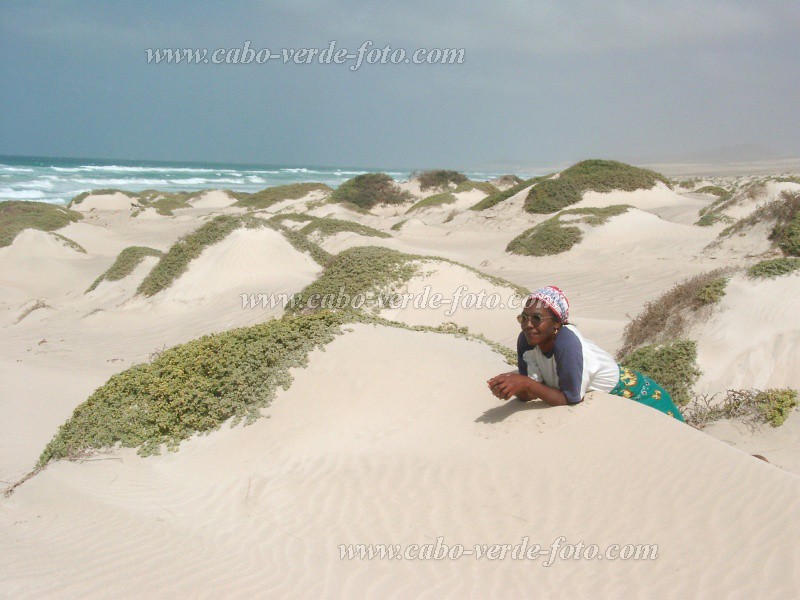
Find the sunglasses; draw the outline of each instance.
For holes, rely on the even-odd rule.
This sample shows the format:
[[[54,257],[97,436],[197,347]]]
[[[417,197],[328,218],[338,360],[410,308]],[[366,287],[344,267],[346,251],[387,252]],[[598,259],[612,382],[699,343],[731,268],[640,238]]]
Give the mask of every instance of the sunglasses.
[[[518,322],[522,325],[526,324],[527,322],[531,322],[535,326],[539,326],[543,320],[550,319],[556,319],[552,316],[543,316],[539,314],[527,315],[523,313],[516,316]]]

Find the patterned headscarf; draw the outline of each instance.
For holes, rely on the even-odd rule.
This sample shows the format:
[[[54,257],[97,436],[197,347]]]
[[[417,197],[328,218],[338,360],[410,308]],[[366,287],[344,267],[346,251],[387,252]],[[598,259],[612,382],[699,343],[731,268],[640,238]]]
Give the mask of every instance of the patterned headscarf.
[[[528,296],[527,302],[534,300],[543,304],[554,312],[559,318],[562,324],[567,324],[569,317],[569,303],[563,291],[557,287],[553,286],[546,286],[534,292]]]

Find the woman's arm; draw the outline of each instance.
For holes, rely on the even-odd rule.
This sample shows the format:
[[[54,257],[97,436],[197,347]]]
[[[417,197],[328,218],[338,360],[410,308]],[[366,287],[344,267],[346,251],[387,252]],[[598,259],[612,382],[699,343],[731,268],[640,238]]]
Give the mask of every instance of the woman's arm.
[[[505,373],[492,378],[488,382],[489,388],[496,397],[507,400],[514,396],[525,401],[536,399],[540,399],[552,406],[559,406],[568,404],[565,394],[558,389],[550,387],[526,376],[514,373]]]

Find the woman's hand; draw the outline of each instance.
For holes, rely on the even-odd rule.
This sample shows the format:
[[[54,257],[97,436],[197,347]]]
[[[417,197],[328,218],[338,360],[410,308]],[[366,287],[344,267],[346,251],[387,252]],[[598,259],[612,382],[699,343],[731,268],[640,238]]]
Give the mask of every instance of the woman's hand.
[[[511,372],[492,377],[487,383],[493,395],[500,399],[507,400],[514,396],[518,396],[522,400],[529,400],[533,398],[531,384],[534,383],[532,379],[526,376]]]

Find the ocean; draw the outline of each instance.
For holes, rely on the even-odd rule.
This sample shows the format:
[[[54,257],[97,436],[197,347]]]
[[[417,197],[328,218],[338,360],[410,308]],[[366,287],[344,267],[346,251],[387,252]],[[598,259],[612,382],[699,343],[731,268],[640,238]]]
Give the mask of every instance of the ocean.
[[[228,189],[236,191],[251,192],[274,186],[302,182],[321,182],[335,188],[348,179],[366,172],[384,172],[398,181],[408,179],[412,172],[407,170],[368,168],[337,168],[310,166],[253,165],[191,162],[168,162],[128,160],[81,159],[53,157],[7,156],[0,155],[0,201],[23,200],[60,204],[66,204],[77,195],[87,190],[111,188],[134,192],[152,189],[166,192],[193,191],[208,189]],[[485,180],[503,173],[465,172],[470,179]]]

